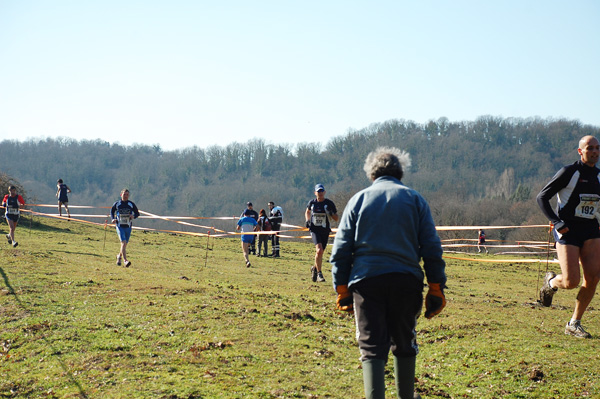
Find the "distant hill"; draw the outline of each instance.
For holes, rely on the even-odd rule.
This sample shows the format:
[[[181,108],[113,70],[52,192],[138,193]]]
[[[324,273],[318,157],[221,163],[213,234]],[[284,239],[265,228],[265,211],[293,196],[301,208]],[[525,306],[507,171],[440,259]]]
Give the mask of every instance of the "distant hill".
[[[252,201],[256,209],[265,208],[270,199],[284,208],[286,223],[302,224],[304,208],[316,183],[324,183],[329,196],[342,208],[350,196],[369,184],[362,167],[366,155],[378,146],[396,146],[411,153],[413,166],[406,174],[404,183],[420,191],[429,201],[438,225],[461,224],[469,225],[546,223],[533,200],[535,194],[561,166],[575,161],[578,141],[584,135],[600,135],[600,127],[580,124],[577,120],[531,118],[523,119],[482,116],[473,121],[451,122],[445,117],[423,124],[402,120],[389,120],[333,138],[328,143],[271,144],[259,139],[202,149],[197,147],[165,152],[158,146],[123,146],[102,141],[77,141],[64,138],[22,141],[0,141],[0,170],[20,182],[35,201],[55,203],[56,181],[60,177],[72,188],[71,204],[109,206],[117,199],[121,188],[128,187],[140,209],[159,214],[203,216],[238,216],[248,201]]]

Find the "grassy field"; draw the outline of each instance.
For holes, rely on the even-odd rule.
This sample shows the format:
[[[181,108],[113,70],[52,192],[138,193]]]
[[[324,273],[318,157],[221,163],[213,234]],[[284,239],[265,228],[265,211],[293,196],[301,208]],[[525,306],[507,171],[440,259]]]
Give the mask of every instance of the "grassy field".
[[[353,317],[335,310],[329,263],[325,265],[327,283],[312,283],[309,271],[314,250],[309,242],[282,242],[282,259],[252,258],[252,268],[245,268],[238,239],[218,238],[207,252],[205,238],[134,231],[129,250],[132,268],[117,267],[114,262],[119,245],[114,231],[100,228],[69,222],[37,219],[30,229],[28,221],[17,228],[18,247],[14,249],[5,243],[0,255],[0,398],[362,398],[362,374],[355,341]],[[538,265],[447,260],[448,306],[442,314],[431,320],[421,319],[418,326],[420,349],[417,366],[417,389],[424,398],[600,398],[599,339],[582,340],[563,335],[564,325],[569,318],[576,291],[558,292],[553,308],[540,308],[535,304]],[[595,337],[600,335],[600,320],[595,299],[583,323]],[[390,361],[387,375],[388,397],[392,397],[394,380]]]

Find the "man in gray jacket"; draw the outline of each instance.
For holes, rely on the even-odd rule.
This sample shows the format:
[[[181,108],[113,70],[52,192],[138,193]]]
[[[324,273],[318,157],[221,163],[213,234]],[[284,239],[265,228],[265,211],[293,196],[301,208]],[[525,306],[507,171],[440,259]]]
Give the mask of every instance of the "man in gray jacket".
[[[423,305],[423,280],[426,275],[429,287],[425,302],[426,308],[425,317],[430,318],[441,312],[445,304],[443,289],[446,283],[445,264],[442,258],[442,249],[428,204],[420,194],[400,183],[404,169],[410,166],[410,158],[408,154],[395,148],[379,148],[367,156],[364,169],[373,184],[352,197],[345,207],[334,242],[331,258],[333,283],[338,294],[337,305],[342,310],[355,312],[358,342],[362,364],[366,399],[385,399],[384,370],[390,348],[393,353],[397,395],[401,399],[421,397],[413,391],[417,350],[415,326]],[[422,259],[424,272],[420,265]]]

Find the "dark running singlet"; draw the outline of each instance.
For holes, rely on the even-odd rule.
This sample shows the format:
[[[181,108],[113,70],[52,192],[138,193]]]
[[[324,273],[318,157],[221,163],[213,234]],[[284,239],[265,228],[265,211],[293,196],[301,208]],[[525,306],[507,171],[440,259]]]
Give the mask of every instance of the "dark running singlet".
[[[557,229],[562,229],[563,226],[587,229],[588,228],[598,229],[599,225],[595,215],[600,212],[600,169],[586,165],[581,160],[570,165],[563,167],[539,193],[537,197],[537,202],[544,213]],[[557,194],[557,213],[552,208],[549,201]]]
[[[63,202],[68,202],[68,198],[67,185],[63,183],[62,183],[60,184],[59,185],[59,192],[58,201]]]
[[[19,195],[13,196],[7,195],[6,194],[2,203],[6,203],[6,209],[5,214],[6,218],[16,221],[20,218],[20,204],[24,203],[23,198]]]
[[[324,201],[320,202],[316,199],[311,199],[307,205],[307,209],[311,210],[311,226],[310,230],[318,232],[327,233],[327,234],[331,231],[330,224],[327,211],[328,211],[332,214],[336,214],[337,210],[335,204],[329,199],[325,198]],[[325,209],[327,206],[327,210]]]

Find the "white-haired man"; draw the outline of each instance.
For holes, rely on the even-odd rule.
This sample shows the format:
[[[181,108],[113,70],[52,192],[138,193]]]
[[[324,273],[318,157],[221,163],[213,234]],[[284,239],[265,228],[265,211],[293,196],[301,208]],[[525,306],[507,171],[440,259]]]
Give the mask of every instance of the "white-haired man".
[[[338,294],[337,303],[339,310],[355,311],[358,343],[362,362],[364,390],[367,399],[385,399],[384,369],[390,349],[393,353],[397,397],[403,399],[420,398],[414,391],[415,366],[418,350],[415,327],[423,305],[423,280],[426,275],[429,287],[425,302],[426,308],[425,317],[430,318],[441,312],[446,303],[443,291],[446,282],[445,263],[442,257],[442,248],[427,202],[419,193],[402,184],[403,171],[410,165],[410,158],[408,154],[397,149],[384,147],[371,152],[366,158],[364,169],[373,184],[352,197],[343,212],[333,246],[331,258],[333,283]],[[419,263],[423,260],[424,273]]]

